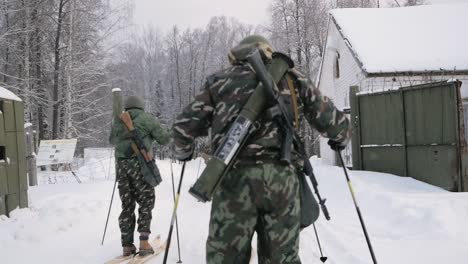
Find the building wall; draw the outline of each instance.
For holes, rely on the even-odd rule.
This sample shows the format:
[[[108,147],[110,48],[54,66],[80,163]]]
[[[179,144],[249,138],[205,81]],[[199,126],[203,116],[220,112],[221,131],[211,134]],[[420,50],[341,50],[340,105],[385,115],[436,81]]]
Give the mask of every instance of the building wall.
[[[318,83],[318,87],[324,95],[330,97],[339,109],[346,109],[350,107],[349,100],[349,92],[351,86],[359,86],[361,92],[375,92],[396,89],[403,87],[434,82],[453,79],[458,79],[462,81],[461,94],[463,98],[468,98],[468,75],[454,75],[449,73],[443,74],[435,74],[429,73],[424,75],[410,76],[393,75],[389,74],[385,77],[367,77],[367,74],[363,71],[360,63],[355,57],[352,50],[339,32],[339,28],[331,18],[329,25],[327,42]],[[334,152],[330,149],[325,138],[320,138],[320,154],[323,160],[329,164],[336,164],[336,160]],[[351,163],[351,145],[345,152],[345,162]],[[336,76],[336,59],[339,53],[339,58],[338,62],[340,71],[339,77]]]
[[[332,19],[329,24],[326,49],[324,55],[318,86],[322,93],[332,99],[336,106],[340,109],[344,109],[349,108],[349,86],[359,85],[365,78],[364,72],[361,69],[359,62],[354,58],[353,54],[341,35],[338,28]],[[320,153],[323,160],[329,164],[335,164],[335,154],[329,147],[325,138],[320,138]],[[339,68],[339,77],[336,76],[336,68],[337,56],[339,56],[338,62]],[[347,161],[347,156],[343,158]]]

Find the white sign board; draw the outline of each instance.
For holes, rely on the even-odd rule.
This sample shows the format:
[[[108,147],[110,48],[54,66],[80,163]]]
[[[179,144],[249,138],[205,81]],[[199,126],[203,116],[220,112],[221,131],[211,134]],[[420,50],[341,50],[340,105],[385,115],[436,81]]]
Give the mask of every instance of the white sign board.
[[[41,140],[39,148],[39,152],[37,155],[37,166],[51,165],[56,164],[63,164],[72,163],[77,142],[77,139],[71,139],[67,140]]]

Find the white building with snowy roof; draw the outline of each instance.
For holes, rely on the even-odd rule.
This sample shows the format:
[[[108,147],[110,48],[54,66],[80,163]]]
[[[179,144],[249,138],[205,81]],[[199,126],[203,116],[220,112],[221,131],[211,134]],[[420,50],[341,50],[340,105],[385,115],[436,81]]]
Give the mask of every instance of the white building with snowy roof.
[[[451,5],[429,5],[413,7],[395,8],[362,8],[337,9],[330,12],[326,45],[323,55],[317,86],[326,95],[332,98],[338,107],[346,110],[350,110],[350,86],[358,86],[361,93],[372,93],[396,89],[403,87],[454,79],[462,80],[461,94],[462,98],[468,98],[468,4],[453,4]],[[326,139],[321,139],[321,157],[330,163],[336,163],[336,156],[328,147]],[[345,158],[349,166],[351,162],[351,154],[349,149]]]

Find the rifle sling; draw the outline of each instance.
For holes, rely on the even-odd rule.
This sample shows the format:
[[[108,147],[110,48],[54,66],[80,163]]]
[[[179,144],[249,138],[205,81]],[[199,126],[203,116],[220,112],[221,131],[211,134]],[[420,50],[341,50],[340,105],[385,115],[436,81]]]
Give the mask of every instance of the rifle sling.
[[[148,161],[141,151],[142,150],[139,150],[135,142],[133,137],[132,136],[128,137],[131,139],[131,147],[134,152],[134,156],[141,155],[145,161]],[[125,129],[126,127],[127,133],[130,133],[130,129],[127,126],[123,120],[121,120],[124,124]],[[130,114],[129,113],[130,118],[132,121],[133,123],[133,119],[132,119]],[[134,129],[136,129],[135,127]]]

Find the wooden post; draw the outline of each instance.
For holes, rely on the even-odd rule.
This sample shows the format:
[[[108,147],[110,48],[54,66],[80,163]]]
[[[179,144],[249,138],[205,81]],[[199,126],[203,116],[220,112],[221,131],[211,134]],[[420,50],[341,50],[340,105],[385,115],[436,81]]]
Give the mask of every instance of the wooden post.
[[[350,102],[351,112],[350,119],[351,125],[353,129],[352,144],[352,161],[354,170],[362,169],[362,164],[360,143],[360,132],[359,99],[357,95],[359,91],[359,86],[350,86]]]

